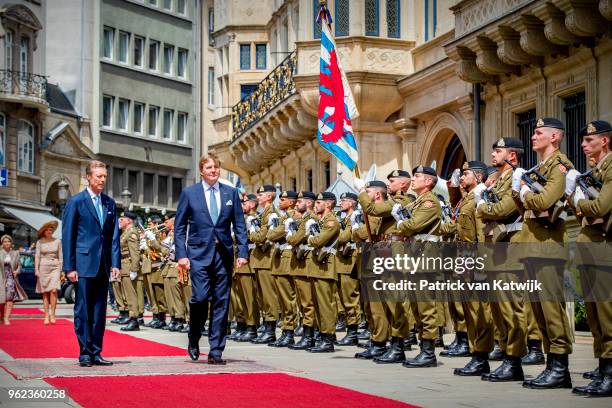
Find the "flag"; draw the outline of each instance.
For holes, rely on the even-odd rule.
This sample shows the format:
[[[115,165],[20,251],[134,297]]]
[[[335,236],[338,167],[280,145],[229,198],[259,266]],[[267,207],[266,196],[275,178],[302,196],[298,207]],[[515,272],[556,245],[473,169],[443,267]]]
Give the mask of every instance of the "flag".
[[[349,84],[337,55],[335,42],[330,30],[331,17],[326,5],[322,4],[319,12],[318,19],[322,25],[321,40],[320,75],[318,118],[318,130],[317,137],[320,144],[341,162],[352,171],[356,167],[358,159],[358,153],[350,118],[358,117],[358,113]]]

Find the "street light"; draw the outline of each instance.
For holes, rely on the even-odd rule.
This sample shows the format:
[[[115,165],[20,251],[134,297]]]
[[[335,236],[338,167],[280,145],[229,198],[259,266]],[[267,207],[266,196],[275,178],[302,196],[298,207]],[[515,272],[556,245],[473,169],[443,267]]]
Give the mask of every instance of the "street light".
[[[131,200],[132,193],[129,191],[127,187],[120,193],[120,197],[121,196],[123,202],[124,208],[129,208]]]

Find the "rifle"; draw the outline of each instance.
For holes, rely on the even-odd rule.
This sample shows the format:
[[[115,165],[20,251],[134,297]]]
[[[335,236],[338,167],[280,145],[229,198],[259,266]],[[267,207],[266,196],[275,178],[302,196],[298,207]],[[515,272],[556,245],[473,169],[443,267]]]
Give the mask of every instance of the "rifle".
[[[583,173],[576,177],[576,185],[580,187],[583,191],[588,199],[591,200],[595,199],[599,196],[603,183],[593,174],[593,170],[589,170],[588,172]],[[560,158],[558,158],[559,163],[568,171],[573,168],[567,164]]]
[[[537,193],[541,193],[544,189],[543,185],[545,185],[547,181],[546,177],[537,171],[539,164],[537,164],[530,169],[525,171],[521,177],[521,180],[525,182],[529,186],[532,191]],[[506,159],[504,161],[512,167],[513,171],[517,168],[516,166]]]
[[[442,222],[446,224],[447,222],[451,221],[453,216],[453,212],[451,208],[446,202],[443,196],[437,193],[437,197],[440,203],[442,212]]]
[[[499,196],[491,189],[485,189],[482,194],[482,198],[485,202],[487,204],[495,204],[500,202]]]

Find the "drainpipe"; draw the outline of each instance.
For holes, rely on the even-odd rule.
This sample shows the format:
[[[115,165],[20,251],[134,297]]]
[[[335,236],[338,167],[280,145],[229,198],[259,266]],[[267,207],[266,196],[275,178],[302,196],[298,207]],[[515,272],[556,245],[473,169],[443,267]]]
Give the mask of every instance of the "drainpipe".
[[[482,155],[481,154],[481,100],[480,96],[481,88],[480,83],[473,83],[473,100],[474,122],[475,130],[474,128],[475,146],[475,160],[481,160]]]

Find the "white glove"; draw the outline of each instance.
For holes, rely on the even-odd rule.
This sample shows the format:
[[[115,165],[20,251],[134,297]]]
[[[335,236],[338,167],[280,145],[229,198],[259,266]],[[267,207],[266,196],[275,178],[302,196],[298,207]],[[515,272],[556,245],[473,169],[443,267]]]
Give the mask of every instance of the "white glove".
[[[365,186],[365,182],[362,179],[358,178],[354,178],[353,184],[355,188],[358,192],[362,190]]]
[[[527,192],[531,192],[531,190],[527,185],[523,185],[520,190],[520,198],[521,202],[525,203],[525,196]]]
[[[285,230],[288,231],[290,230],[290,225],[295,221],[291,218],[289,218],[285,220],[284,223]]]
[[[250,230],[252,225],[252,221],[256,218],[254,216],[250,215],[246,217],[246,226],[248,230]]]
[[[565,193],[568,197],[569,196],[573,193],[576,188],[576,179],[580,174],[577,170],[573,169],[570,169],[566,175],[566,182]]]
[[[145,231],[144,235],[147,240],[155,240],[155,234],[150,230],[146,231]]]
[[[486,204],[485,200],[481,198],[477,203],[476,208],[477,209],[478,209],[480,205],[485,204]]]
[[[573,198],[573,203],[575,208],[577,208],[580,200],[586,199],[586,196],[582,188],[578,187],[575,190],[575,192]]]
[[[402,205],[399,203],[395,203],[391,211],[391,215],[395,218],[396,221],[400,221],[403,220],[403,217],[401,213],[400,212],[402,208]]]
[[[257,232],[257,228],[253,225],[251,224],[248,229],[249,232],[251,233],[255,233]]]
[[[474,193],[475,201],[478,202],[480,201],[482,197],[482,193],[487,189],[486,185],[483,183],[479,183],[474,189]]]
[[[315,224],[317,224],[317,221],[311,218],[312,219],[307,220],[306,225],[305,223],[305,228],[306,232],[310,235],[310,227]]]
[[[279,218],[277,214],[275,213],[271,213],[268,219],[268,226],[272,226],[273,222],[274,219],[278,219]]]
[[[405,220],[398,220],[396,225],[397,229],[399,229],[401,225],[404,221]]]
[[[135,280],[137,277],[137,272],[130,272],[129,274],[130,280]]]
[[[512,180],[512,190],[516,192],[520,192],[521,188],[520,186],[521,182],[521,178],[524,173],[525,173],[525,169],[521,168],[517,168],[513,173]]]
[[[460,169],[456,168],[453,172],[450,179],[450,183],[451,187],[459,187],[460,183],[460,179],[461,173]]]
[[[140,250],[146,250],[148,247],[146,240],[143,238],[141,239],[140,240],[140,247],[139,245]]]

